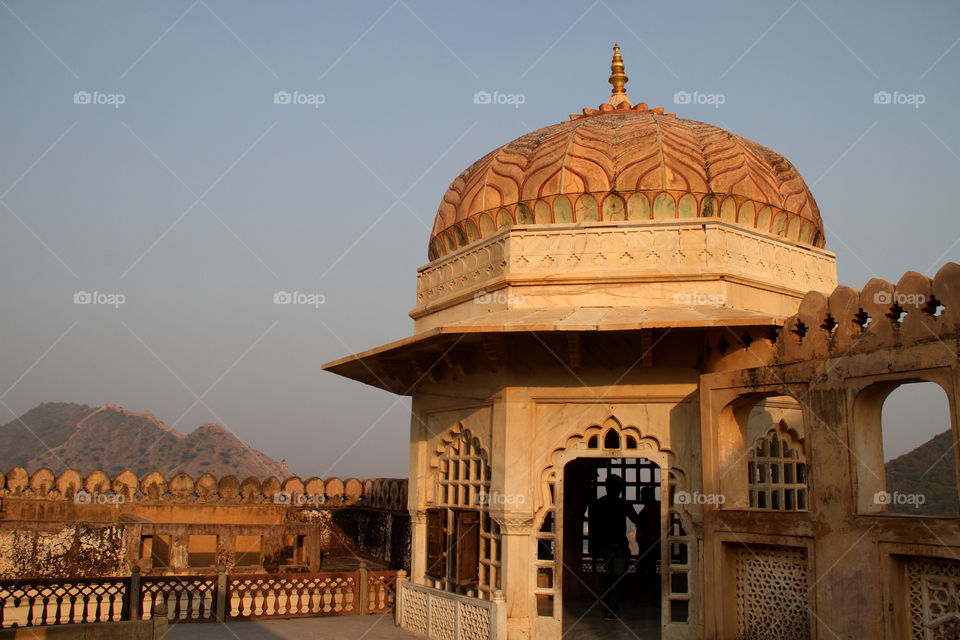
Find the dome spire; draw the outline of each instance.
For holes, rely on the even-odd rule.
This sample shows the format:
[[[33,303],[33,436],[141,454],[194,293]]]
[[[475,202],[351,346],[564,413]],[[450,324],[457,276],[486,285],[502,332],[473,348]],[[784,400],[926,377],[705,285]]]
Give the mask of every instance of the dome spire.
[[[612,95],[625,94],[625,84],[630,80],[624,73],[625,68],[621,54],[619,45],[613,45],[614,54],[611,64],[611,75],[607,81],[613,86]]]
[[[613,112],[633,111],[639,113],[647,113],[660,116],[675,117],[675,113],[664,113],[664,107],[649,108],[646,102],[642,102],[636,105],[632,104],[624,88],[629,79],[625,73],[625,69],[619,45],[614,45],[613,49],[614,53],[611,64],[611,74],[608,80],[613,88],[609,100],[596,109],[584,108],[581,114],[570,114],[571,120]]]
[[[632,106],[626,94],[625,85],[629,80],[628,76],[624,73],[625,68],[621,54],[619,45],[614,45],[613,50],[614,52],[611,64],[611,74],[608,81],[613,87],[609,104],[615,107],[628,108]]]

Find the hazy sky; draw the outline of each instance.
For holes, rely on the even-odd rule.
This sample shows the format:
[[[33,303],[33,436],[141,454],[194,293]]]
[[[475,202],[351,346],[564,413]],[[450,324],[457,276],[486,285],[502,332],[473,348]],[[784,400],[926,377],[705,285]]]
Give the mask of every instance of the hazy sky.
[[[498,145],[607,100],[611,45],[621,44],[632,98],[730,129],[785,154],[804,175],[820,206],[843,283],[859,288],[874,276],[896,281],[909,268],[932,276],[943,262],[960,257],[955,191],[960,175],[960,81],[960,5],[955,2],[595,2],[246,2],[218,0],[139,2],[1,0],[0,9],[0,338],[0,424],[43,401],[112,402],[136,411],[147,410],[184,433],[205,422],[222,422],[238,436],[304,475],[406,475],[409,402],[321,371],[321,363],[411,334],[416,268],[425,263],[430,227],[444,189],[461,170]],[[273,304],[277,291],[317,294],[318,306]],[[477,91],[523,96],[521,105],[473,103]],[[123,295],[122,299],[99,296],[95,304],[73,304],[80,291]],[[673,104],[683,90],[704,104]],[[275,93],[286,91],[297,104],[275,104]],[[891,104],[876,104],[876,92],[889,92]]]

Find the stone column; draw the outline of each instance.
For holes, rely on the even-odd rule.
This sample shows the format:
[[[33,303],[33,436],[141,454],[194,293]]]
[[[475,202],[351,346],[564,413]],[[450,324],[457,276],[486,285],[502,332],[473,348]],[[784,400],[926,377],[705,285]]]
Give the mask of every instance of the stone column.
[[[409,464],[407,507],[410,517],[411,536],[410,579],[413,584],[425,584],[426,556],[426,513],[427,485],[430,475],[427,446],[429,435],[426,423],[427,417],[421,407],[424,401],[415,393],[412,400],[411,413]]]
[[[174,571],[182,571],[188,569],[188,555],[189,535],[185,533],[175,533],[170,535],[169,568]]]
[[[222,563],[217,566],[217,591],[215,607],[216,618],[220,622],[225,622],[227,614],[227,581],[226,568]]]
[[[411,527],[411,565],[410,580],[415,584],[425,584],[426,554],[426,525],[427,519],[425,511],[410,511]]]
[[[497,629],[497,637],[506,640],[528,640],[531,636],[532,587],[530,580],[533,564],[531,556],[532,550],[531,536],[534,514],[530,512],[499,512],[490,515],[500,527],[501,539],[501,589],[505,601],[506,633],[501,629]]]

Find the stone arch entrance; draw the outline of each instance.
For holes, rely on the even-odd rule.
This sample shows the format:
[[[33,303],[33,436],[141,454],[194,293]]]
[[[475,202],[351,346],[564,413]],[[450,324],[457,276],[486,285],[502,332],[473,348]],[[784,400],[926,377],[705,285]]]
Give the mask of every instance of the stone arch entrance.
[[[655,637],[660,628],[661,584],[660,577],[662,526],[661,468],[647,458],[579,457],[567,463],[563,470],[562,539],[563,604],[562,621],[564,634],[573,638],[600,628],[625,626],[641,637]],[[623,512],[616,516],[604,502],[615,491],[634,514],[630,519]],[[623,623],[612,625],[601,618],[606,614],[607,605],[616,607],[616,616]],[[620,478],[622,489],[612,490],[614,477]],[[623,528],[619,535],[610,535],[618,526]],[[618,557],[618,548],[630,555]]]
[[[582,526],[581,502],[584,492],[597,489],[599,479],[613,469],[621,473],[634,468],[633,487],[648,484],[656,488],[659,508],[659,548],[657,584],[652,593],[654,600],[646,615],[652,616],[650,631],[660,631],[661,638],[684,637],[693,621],[694,584],[696,547],[685,504],[673,497],[686,487],[685,474],[674,465],[672,452],[662,446],[656,438],[642,435],[635,427],[623,425],[611,415],[601,424],[595,424],[568,438],[564,446],[555,450],[551,456],[552,464],[541,473],[541,494],[534,522],[533,552],[535,628],[545,633],[567,634],[577,619],[577,606],[569,606],[585,589],[570,586],[570,580],[577,580],[578,572],[569,570],[571,562],[590,560],[589,548],[584,555],[584,536],[571,533],[571,527]],[[569,637],[578,637],[577,632],[591,633],[583,617]],[[604,609],[599,605],[594,608],[591,620],[600,620]],[[583,476],[592,474],[587,487],[582,486]],[[647,473],[651,476],[641,481],[640,476]],[[594,574],[595,565],[586,567]],[[569,498],[579,494],[580,500]]]

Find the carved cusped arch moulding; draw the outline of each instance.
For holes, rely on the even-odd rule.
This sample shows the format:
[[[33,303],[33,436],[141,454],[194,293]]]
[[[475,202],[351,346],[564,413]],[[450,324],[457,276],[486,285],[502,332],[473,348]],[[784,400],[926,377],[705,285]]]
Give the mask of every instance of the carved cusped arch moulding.
[[[675,466],[675,454],[669,449],[662,446],[658,438],[650,434],[644,435],[636,426],[624,426],[620,420],[611,414],[602,422],[592,424],[580,432],[568,436],[563,445],[554,449],[550,455],[550,463],[541,473],[540,490],[537,496],[536,511],[540,511],[542,507],[551,505],[550,485],[560,482],[564,465],[577,458],[646,458],[656,463],[670,484],[681,487],[685,486],[685,473]],[[609,447],[604,445],[612,444],[615,436],[617,446]]]
[[[446,455],[448,447],[458,440],[463,440],[469,443],[471,449],[478,451],[480,456],[487,465],[489,461],[488,449],[480,438],[474,435],[469,428],[464,427],[461,422],[456,422],[458,423],[440,434],[438,442],[432,453],[430,460],[430,468],[435,470],[439,469],[440,461]]]
[[[759,432],[748,445],[747,450],[751,451],[757,448],[761,442],[768,439],[773,434],[786,439],[793,448],[795,448],[800,455],[805,458],[806,454],[806,443],[803,435],[795,429],[791,428],[785,420],[781,419],[771,424]]]

